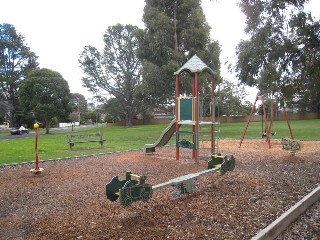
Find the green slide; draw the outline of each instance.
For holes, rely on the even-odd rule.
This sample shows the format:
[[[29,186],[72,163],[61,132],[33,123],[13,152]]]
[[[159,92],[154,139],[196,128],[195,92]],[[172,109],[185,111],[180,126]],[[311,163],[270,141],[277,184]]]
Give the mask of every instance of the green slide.
[[[166,145],[172,136],[175,132],[175,125],[176,121],[177,120],[173,119],[168,126],[161,134],[157,141],[153,144],[145,144],[144,149],[144,153],[151,153],[155,152],[155,148],[158,147]]]

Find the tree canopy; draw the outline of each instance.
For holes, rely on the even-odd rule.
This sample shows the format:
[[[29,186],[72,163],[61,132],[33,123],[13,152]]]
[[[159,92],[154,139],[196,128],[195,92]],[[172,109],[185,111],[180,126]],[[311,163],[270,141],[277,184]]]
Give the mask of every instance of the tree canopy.
[[[221,116],[224,115],[229,116],[234,115],[238,115],[242,116],[249,115],[251,107],[251,103],[245,100],[246,93],[244,87],[233,84],[232,82],[228,80],[224,80],[220,85],[219,83],[218,89],[215,95],[215,102],[216,108],[215,112],[217,116]]]
[[[145,30],[140,32],[139,39],[139,56],[143,61],[143,77],[145,94],[152,98],[154,104],[167,102],[174,99],[174,95],[175,83],[173,73],[179,69],[186,61],[196,53],[205,63],[219,74],[220,66],[219,55],[220,57],[220,47],[218,41],[211,41],[210,36],[210,28],[206,20],[199,0],[178,0],[172,1],[166,0],[162,1],[150,0],[146,0],[146,4],[144,10],[143,20],[146,26]],[[184,92],[189,86],[182,86],[180,91]]]
[[[6,105],[5,109],[11,110],[10,118],[11,126],[13,123],[13,117],[15,111],[19,110],[19,103],[17,94],[20,82],[24,80],[28,71],[37,68],[38,64],[37,61],[37,57],[34,52],[32,52],[25,42],[25,40],[23,36],[17,32],[13,25],[5,23],[0,25],[0,99],[2,103]]]
[[[261,94],[268,95],[281,100],[297,101],[300,105],[301,110],[320,112],[320,22],[312,17],[311,13],[304,11],[303,6],[309,1],[305,0],[291,1],[293,0],[241,0],[239,6],[246,16],[246,33],[250,36],[250,40],[241,41],[237,48],[237,53],[238,59],[236,67],[237,74],[241,82],[251,86],[257,86]]]
[[[87,112],[88,108],[88,104],[86,99],[85,96],[79,93],[71,93],[70,96],[70,103],[72,108],[72,112],[69,117],[69,119],[73,122],[79,122],[80,125],[80,123],[82,119],[82,115]],[[79,121],[80,119],[80,122]]]
[[[83,70],[86,75],[83,79],[83,83],[91,92],[96,93],[102,90],[117,98],[120,104],[119,107],[126,117],[126,125],[131,127],[133,118],[137,106],[142,103],[136,97],[139,85],[141,84],[141,78],[140,73],[141,67],[141,63],[136,54],[138,47],[137,33],[138,29],[136,26],[118,24],[113,26],[108,27],[104,35],[104,50],[101,54],[95,47],[89,46],[85,47],[82,53],[81,53],[79,61]]]
[[[62,77],[60,73],[44,68],[40,69],[33,70],[28,73],[27,79],[23,81],[20,85],[19,92],[19,97],[21,104],[27,112],[33,112],[36,120],[40,121],[44,120],[46,125],[46,132],[49,133],[50,124],[54,117],[60,120],[67,120],[69,115],[72,110],[70,103],[70,92],[68,84],[66,80]]]

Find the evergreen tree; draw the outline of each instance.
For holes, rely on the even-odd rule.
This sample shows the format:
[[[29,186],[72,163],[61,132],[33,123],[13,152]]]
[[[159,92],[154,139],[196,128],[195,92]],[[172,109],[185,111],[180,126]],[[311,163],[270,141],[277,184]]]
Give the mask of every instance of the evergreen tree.
[[[27,79],[20,84],[19,92],[19,99],[22,105],[26,110],[35,114],[36,120],[40,121],[43,120],[45,121],[46,128],[46,132],[48,135],[51,122],[55,119],[62,121],[66,121],[68,117],[72,110],[70,103],[70,92],[68,82],[64,80],[60,73],[47,69],[38,69],[29,72]]]
[[[175,1],[163,0],[159,1],[155,0],[146,0],[146,4],[144,11],[143,20],[146,26],[145,30],[140,32],[139,39],[140,46],[139,49],[139,56],[143,61],[143,82],[145,98],[149,97],[153,101],[152,104],[165,103],[174,99],[175,80],[173,74],[176,71],[191,57],[196,54],[210,67],[219,74],[220,64],[219,58],[220,52],[220,47],[217,41],[211,41],[210,36],[210,28],[206,20],[199,0],[173,0]],[[185,89],[190,89],[190,85],[186,84],[181,86],[181,92],[188,91]],[[205,80],[201,82],[205,85],[209,83]]]
[[[141,67],[141,63],[136,54],[138,47],[137,33],[138,29],[137,26],[116,24],[118,25],[108,27],[107,31],[105,32],[104,39],[105,46],[102,54],[95,47],[89,46],[85,47],[80,57],[79,61],[86,76],[82,79],[85,87],[90,91],[94,93],[101,91],[105,91],[117,99],[119,104],[118,108],[125,115],[126,121],[126,126],[130,127],[133,123],[132,122],[133,118],[136,114],[137,106],[144,103],[137,98],[139,90],[139,86],[141,83],[140,73]]]
[[[262,94],[278,98],[280,100],[285,99],[289,101],[296,100],[300,101],[300,106],[306,110],[320,112],[320,21],[314,19],[311,14],[304,11],[303,6],[309,1],[305,0],[294,1],[290,0],[242,0],[240,3],[241,10],[245,13],[247,18],[246,25],[246,32],[251,36],[249,40],[240,42],[237,48],[237,53],[238,59],[236,69],[240,81],[250,86],[257,86]]]
[[[2,103],[6,105],[5,108],[10,111],[10,120],[11,126],[14,122],[14,116],[16,111],[20,111],[23,109],[19,109],[19,103],[17,94],[20,82],[24,80],[28,71],[37,68],[38,65],[37,60],[37,56],[30,49],[27,45],[23,36],[17,32],[14,26],[10,24],[5,23],[0,25],[0,99]]]

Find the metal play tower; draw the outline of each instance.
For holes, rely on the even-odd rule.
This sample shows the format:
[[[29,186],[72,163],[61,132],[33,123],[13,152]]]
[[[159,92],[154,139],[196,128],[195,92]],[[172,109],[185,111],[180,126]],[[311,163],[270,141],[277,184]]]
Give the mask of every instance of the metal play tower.
[[[214,92],[215,86],[215,77],[216,73],[210,68],[196,55],[195,55],[185,63],[178,71],[174,72],[176,82],[175,101],[175,121],[176,143],[176,159],[179,160],[180,156],[180,147],[192,149],[192,157],[197,163],[199,160],[199,143],[201,134],[200,129],[201,126],[206,125],[210,127],[210,138],[209,136],[210,144],[211,154],[216,153],[217,147],[215,140],[215,131],[216,133],[215,124],[215,114]],[[199,84],[200,74],[204,72],[208,73],[211,77],[211,87],[210,116],[208,121],[200,121],[199,100]],[[190,74],[192,78],[192,97],[185,97],[180,95],[180,76],[184,71]],[[192,125],[192,132],[184,131],[180,131],[180,127],[184,125]],[[192,140],[188,141],[180,137],[187,134],[192,135]]]

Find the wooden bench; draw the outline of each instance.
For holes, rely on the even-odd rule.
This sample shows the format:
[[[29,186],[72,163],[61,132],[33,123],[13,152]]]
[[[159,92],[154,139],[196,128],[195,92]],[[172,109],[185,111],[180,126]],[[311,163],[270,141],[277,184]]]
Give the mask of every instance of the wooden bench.
[[[103,146],[103,142],[107,140],[102,139],[103,135],[100,131],[99,133],[89,134],[68,134],[67,136],[70,148],[71,149],[77,143],[84,143],[95,142],[99,142],[99,143],[101,147]]]

